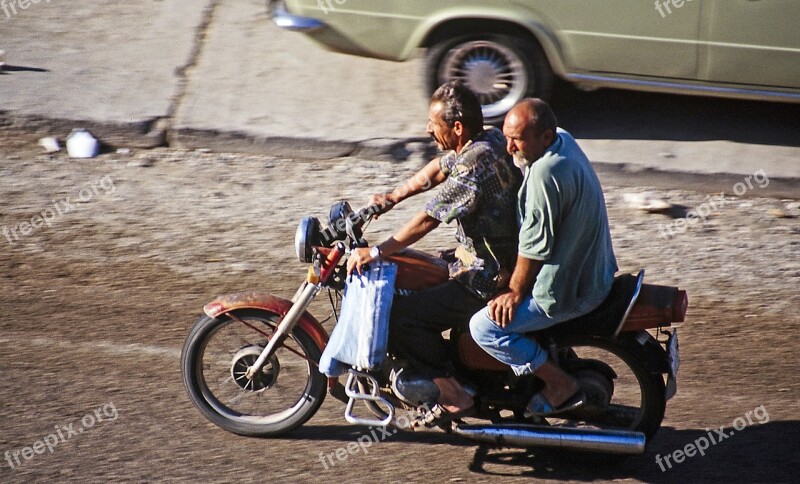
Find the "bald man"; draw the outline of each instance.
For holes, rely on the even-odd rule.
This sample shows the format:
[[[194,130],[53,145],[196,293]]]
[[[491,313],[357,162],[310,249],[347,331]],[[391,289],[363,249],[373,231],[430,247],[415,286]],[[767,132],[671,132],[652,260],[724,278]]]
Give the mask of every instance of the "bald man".
[[[588,159],[569,133],[557,127],[556,117],[547,103],[539,99],[524,99],[507,114],[503,130],[507,140],[507,148],[517,166],[524,171],[523,185],[519,192],[517,214],[520,225],[517,262],[507,291],[491,299],[486,307],[473,316],[470,323],[471,333],[476,342],[495,358],[511,366],[516,375],[534,374],[544,382],[543,390],[532,397],[525,415],[547,416],[574,409],[583,404],[585,397],[576,380],[549,361],[547,351],[524,333],[543,329],[588,313],[600,305],[609,293],[617,267],[613,251],[604,197],[599,181]]]

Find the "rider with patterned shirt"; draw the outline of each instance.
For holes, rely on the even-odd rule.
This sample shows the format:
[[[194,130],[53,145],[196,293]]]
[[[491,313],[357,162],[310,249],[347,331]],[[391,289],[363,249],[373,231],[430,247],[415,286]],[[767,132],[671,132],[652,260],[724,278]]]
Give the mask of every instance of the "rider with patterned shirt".
[[[394,299],[390,322],[390,344],[393,350],[412,364],[417,372],[432,379],[441,392],[429,424],[440,423],[471,414],[474,410],[473,400],[453,375],[454,368],[448,358],[442,332],[464,323],[506,284],[516,258],[517,234],[515,207],[522,176],[506,151],[506,139],[496,127],[484,127],[479,99],[461,83],[449,82],[439,87],[432,97],[427,130],[445,155],[431,161],[405,184],[392,192],[373,196],[371,202],[391,207],[431,186],[442,185],[439,193],[393,236],[375,247],[356,249],[348,259],[348,273],[375,259],[396,253],[419,240],[441,223],[457,222],[456,238],[460,245],[445,256],[449,263],[451,280],[441,285]]]

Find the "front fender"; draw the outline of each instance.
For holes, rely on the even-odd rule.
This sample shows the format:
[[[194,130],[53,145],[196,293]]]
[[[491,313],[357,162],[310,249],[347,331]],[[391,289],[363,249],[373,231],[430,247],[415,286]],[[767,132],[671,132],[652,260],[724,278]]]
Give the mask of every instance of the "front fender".
[[[204,313],[211,318],[215,318],[222,314],[241,309],[259,309],[277,314],[281,319],[294,304],[289,300],[266,293],[253,291],[247,291],[219,296],[207,304],[203,308]],[[304,331],[310,335],[321,351],[325,349],[329,335],[319,322],[306,310],[297,323]]]

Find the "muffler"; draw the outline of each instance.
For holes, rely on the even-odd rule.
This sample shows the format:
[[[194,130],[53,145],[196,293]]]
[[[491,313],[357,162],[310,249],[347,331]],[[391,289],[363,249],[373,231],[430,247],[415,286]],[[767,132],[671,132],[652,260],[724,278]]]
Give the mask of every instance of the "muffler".
[[[646,439],[644,434],[640,432],[608,430],[597,430],[543,426],[520,424],[508,424],[496,425],[486,424],[484,425],[459,425],[454,427],[453,431],[456,435],[473,440],[502,446],[527,448],[532,447],[543,447],[595,452],[613,454],[642,454],[645,449]]]

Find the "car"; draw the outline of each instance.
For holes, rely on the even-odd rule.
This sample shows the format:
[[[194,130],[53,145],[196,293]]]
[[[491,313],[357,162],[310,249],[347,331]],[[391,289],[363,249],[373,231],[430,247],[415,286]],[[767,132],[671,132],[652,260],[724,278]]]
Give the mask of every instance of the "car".
[[[795,22],[800,16],[800,1],[788,0],[606,0],[268,0],[272,20],[282,28],[303,32],[329,49],[356,55],[398,61],[413,59],[420,48],[425,49],[425,83],[430,92],[447,80],[461,79],[479,96],[487,120],[497,122],[518,101],[526,96],[549,97],[556,76],[587,90],[602,87],[800,103],[800,39]]]

